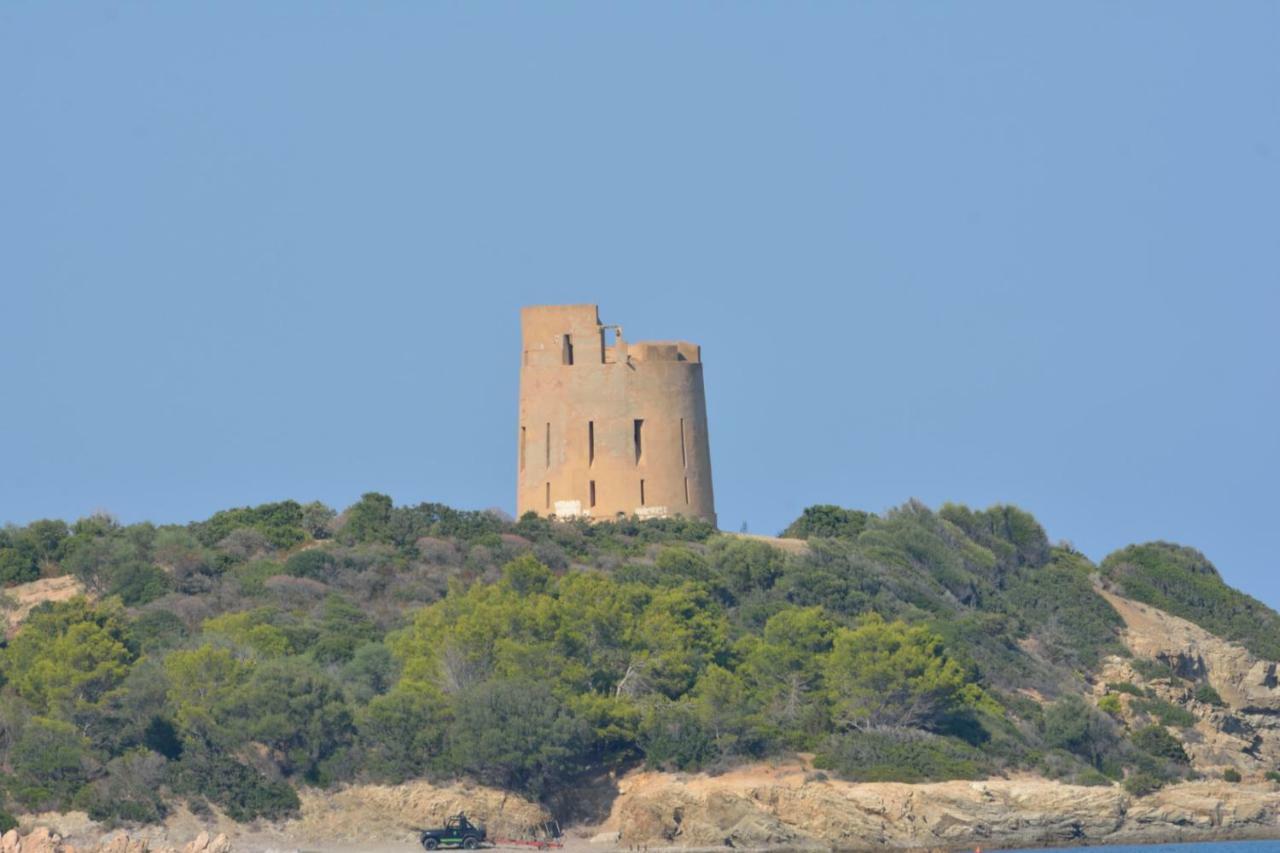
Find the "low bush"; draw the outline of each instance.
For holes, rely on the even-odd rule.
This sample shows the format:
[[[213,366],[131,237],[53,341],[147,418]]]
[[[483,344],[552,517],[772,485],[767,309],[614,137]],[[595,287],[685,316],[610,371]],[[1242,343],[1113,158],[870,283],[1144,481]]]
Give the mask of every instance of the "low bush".
[[[882,781],[914,783],[958,779],[976,779],[986,777],[992,766],[983,752],[959,740],[912,731],[886,730],[873,730],[833,737],[815,759],[814,767],[833,771],[842,778],[852,781]]]
[[[1196,721],[1195,715],[1181,706],[1161,699],[1150,699],[1133,702],[1133,706],[1135,710],[1149,715],[1157,719],[1162,725],[1186,728],[1193,726]]]
[[[1280,771],[1273,770],[1268,772],[1264,775],[1267,780],[1280,783]]]
[[[1072,782],[1077,785],[1086,786],[1107,786],[1112,785],[1114,780],[1105,774],[1092,768],[1088,768],[1076,775]]]
[[[681,770],[693,770],[702,769],[714,761],[718,754],[713,734],[708,731],[689,702],[661,705],[646,716],[637,734],[637,742],[645,757],[646,763],[652,767]]]
[[[1220,637],[1240,642],[1256,655],[1268,660],[1280,660],[1280,614],[1253,598],[1226,585],[1212,563],[1200,551],[1166,542],[1153,542],[1126,547],[1109,555],[1101,565],[1102,571],[1115,581],[1125,595],[1200,625]]]
[[[1209,683],[1201,683],[1196,687],[1194,695],[1197,701],[1219,707],[1225,704],[1220,694]]]
[[[265,591],[265,583],[269,578],[284,572],[284,568],[281,564],[268,560],[257,560],[237,566],[231,573],[239,583],[242,594],[246,596],[261,596]]]
[[[845,509],[834,505],[814,505],[805,509],[800,517],[779,534],[783,537],[807,539],[814,537],[840,537],[854,539],[864,530],[871,514],[860,510]]]
[[[87,812],[95,820],[113,825],[121,822],[140,823],[157,823],[165,818],[167,811],[160,789],[166,763],[165,757],[146,749],[136,749],[114,759],[106,765],[106,775],[85,786],[76,796],[76,805]]]
[[[1130,663],[1132,668],[1144,679],[1149,681],[1160,680],[1173,680],[1177,676],[1170,665],[1162,661],[1140,658],[1134,658]]]
[[[1139,797],[1148,795],[1157,791],[1164,786],[1164,781],[1153,774],[1143,772],[1139,772],[1131,775],[1123,781],[1124,790],[1134,796]]]
[[[180,617],[166,609],[154,609],[143,612],[129,627],[129,638],[142,652],[149,653],[162,652],[177,645],[187,636],[187,629]]]
[[[1139,730],[1133,734],[1132,741],[1138,749],[1152,756],[1185,765],[1191,762],[1181,743],[1163,727],[1158,725],[1152,725]]]
[[[311,549],[293,554],[284,564],[284,572],[295,577],[306,578],[313,580],[326,580],[334,566],[334,559],[327,551],[316,549]]]
[[[268,779],[256,770],[229,757],[188,749],[180,761],[170,763],[166,777],[175,792],[206,797],[219,806],[235,821],[245,822],[259,818],[275,819],[295,813],[300,808],[300,801],[295,791],[287,782]]]
[[[1120,736],[1115,722],[1091,707],[1080,696],[1068,695],[1046,709],[1044,720],[1043,735],[1045,743],[1051,747],[1063,749],[1085,760],[1100,771],[1108,761],[1114,758],[1120,741]]]
[[[1242,777],[1240,773],[1233,768],[1224,769],[1222,776],[1223,780],[1229,783],[1238,783],[1242,781]]]
[[[111,573],[107,593],[113,595],[118,595],[126,605],[135,606],[146,604],[162,596],[171,590],[173,584],[169,574],[160,567],[152,564],[140,561],[130,561],[117,567]]]
[[[1106,686],[1108,690],[1114,693],[1122,693],[1135,696],[1142,696],[1143,692],[1135,685],[1130,682],[1108,682]]]

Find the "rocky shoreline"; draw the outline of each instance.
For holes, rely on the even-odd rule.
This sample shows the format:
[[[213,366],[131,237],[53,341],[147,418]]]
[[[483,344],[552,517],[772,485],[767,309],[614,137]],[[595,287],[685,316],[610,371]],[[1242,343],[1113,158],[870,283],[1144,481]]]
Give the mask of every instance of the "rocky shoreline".
[[[876,783],[855,784],[785,777],[764,783],[747,773],[682,781],[637,779],[620,796],[600,842],[621,847],[650,846],[764,848],[878,849],[883,850],[1039,847],[1113,843],[1145,843],[1280,837],[1280,788],[1273,784],[1231,785],[1221,782],[1198,782],[1172,786],[1145,797],[1133,798],[1117,786],[1078,787],[1041,779],[996,780],[915,785]]]
[[[1280,785],[1268,783],[1187,782],[1139,798],[1116,786],[1080,787],[1034,777],[925,784],[851,783],[819,778],[801,768],[758,765],[715,776],[639,772],[618,779],[609,812],[601,822],[567,828],[567,847],[577,851],[737,849],[772,850],[959,850],[1280,838]],[[520,837],[551,816],[540,806],[504,792],[472,786],[437,787],[419,782],[398,786],[354,786],[334,792],[305,791],[300,816],[281,823],[240,826],[223,818],[203,822],[188,813],[176,814],[165,826],[144,828],[128,834],[105,832],[82,815],[32,815],[23,820],[24,835],[9,833],[0,844],[0,853],[224,853],[231,851],[312,850],[408,851],[416,849],[415,828],[464,809],[498,836]]]

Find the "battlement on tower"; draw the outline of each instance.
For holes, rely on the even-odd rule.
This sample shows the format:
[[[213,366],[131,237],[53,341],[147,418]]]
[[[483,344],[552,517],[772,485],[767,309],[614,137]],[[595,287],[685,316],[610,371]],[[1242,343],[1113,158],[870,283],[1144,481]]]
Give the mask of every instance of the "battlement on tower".
[[[681,514],[715,521],[700,346],[686,341],[625,341],[622,326],[601,323],[596,304],[524,307],[521,312],[522,338],[517,511],[560,517],[612,518],[622,516],[656,517]]]
[[[631,344],[629,350],[631,357],[639,361],[668,361],[701,362],[701,349],[698,345],[682,341],[671,342],[663,341],[646,341]]]

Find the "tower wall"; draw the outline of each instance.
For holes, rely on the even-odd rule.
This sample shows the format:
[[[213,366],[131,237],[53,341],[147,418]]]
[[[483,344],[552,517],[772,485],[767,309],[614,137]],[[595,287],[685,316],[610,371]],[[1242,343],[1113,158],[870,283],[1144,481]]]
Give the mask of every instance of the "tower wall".
[[[703,376],[699,346],[685,342],[624,342],[619,328],[600,324],[596,305],[532,306],[522,309],[523,343],[519,406],[517,514],[533,511],[546,516],[612,519],[619,515],[649,517],[683,515],[715,521]],[[606,341],[608,329],[617,329],[616,341]]]

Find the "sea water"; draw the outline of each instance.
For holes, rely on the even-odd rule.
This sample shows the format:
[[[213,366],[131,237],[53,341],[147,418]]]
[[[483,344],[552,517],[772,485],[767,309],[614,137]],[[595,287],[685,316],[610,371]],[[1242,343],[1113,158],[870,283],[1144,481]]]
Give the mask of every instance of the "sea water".
[[[1280,853],[1280,840],[1263,840],[1261,841],[1238,841],[1137,845],[1108,845],[1083,847],[1082,850],[1112,853]],[[1003,851],[1003,853],[1045,853],[1044,849],[1020,851]]]

